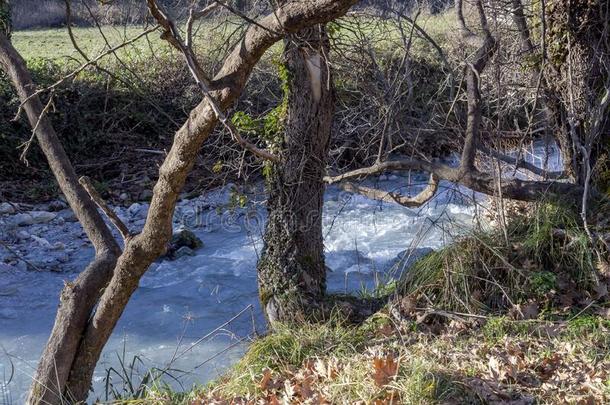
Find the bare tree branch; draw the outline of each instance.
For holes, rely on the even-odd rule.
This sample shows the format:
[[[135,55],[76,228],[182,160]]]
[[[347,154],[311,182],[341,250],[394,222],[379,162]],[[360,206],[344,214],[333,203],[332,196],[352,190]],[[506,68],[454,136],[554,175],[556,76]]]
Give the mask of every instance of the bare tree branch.
[[[512,157],[501,153],[495,150],[482,146],[478,149],[485,154],[512,165],[517,169],[523,169],[542,178],[556,180],[566,176],[564,171],[554,172],[545,170],[525,160],[522,156],[516,157]]]
[[[97,191],[93,185],[89,177],[84,176],[79,179],[79,183],[83,186],[90,196],[91,198],[104,213],[105,213],[108,218],[117,229],[125,242],[132,236],[131,233],[127,227],[121,220],[118,216],[108,205]]]
[[[374,200],[399,204],[406,207],[418,207],[424,204],[433,198],[437,191],[439,180],[436,175],[432,174],[427,187],[415,196],[411,197],[404,196],[398,193],[385,191],[378,189],[363,186],[348,182],[341,185],[341,188],[345,191],[362,195],[366,197]]]
[[[497,179],[492,175],[475,170],[466,172],[443,164],[415,159],[401,159],[381,162],[369,167],[355,170],[335,176],[325,176],[324,181],[330,184],[353,179],[358,179],[392,170],[402,171],[407,170],[416,170],[435,174],[438,178],[460,184],[474,191],[490,195],[495,195],[499,186],[505,197],[524,201],[535,201],[544,196],[566,200],[570,198],[579,199],[583,191],[582,187],[574,184],[551,181],[524,181],[516,178],[506,179]]]
[[[209,80],[204,73],[193,51],[192,47],[186,45],[181,36],[174,23],[159,6],[155,0],[147,0],[148,5],[152,15],[164,29],[162,37],[179,50],[183,55],[191,73],[201,91],[203,92],[205,98],[210,104],[218,120],[226,127],[233,138],[239,145],[256,155],[264,159],[279,162],[279,158],[269,151],[260,148],[243,138],[239,132],[225,114],[211,94]],[[189,30],[188,37],[191,35]],[[200,14],[205,16],[205,13]]]

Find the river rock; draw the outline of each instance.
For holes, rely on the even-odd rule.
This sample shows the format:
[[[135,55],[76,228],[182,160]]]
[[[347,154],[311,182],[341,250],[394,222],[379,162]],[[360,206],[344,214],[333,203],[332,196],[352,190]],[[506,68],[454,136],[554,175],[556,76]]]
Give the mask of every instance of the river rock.
[[[141,204],[137,203],[133,203],[128,209],[129,214],[133,216],[134,216],[137,214],[141,207]]]
[[[389,261],[386,265],[387,270],[394,270],[403,271],[407,270],[418,260],[434,251],[432,248],[426,247],[421,248],[417,248],[409,249],[402,251],[393,259]]]
[[[203,242],[191,231],[185,228],[181,228],[174,232],[165,256],[172,260],[187,255],[194,256],[194,250],[201,248],[203,246]],[[182,248],[187,247],[188,250]]]
[[[31,238],[41,246],[45,248],[51,248],[51,245],[49,241],[44,238],[36,236],[37,235],[31,235]]]
[[[146,217],[148,209],[148,204],[133,203],[127,210],[129,214],[133,217],[138,218],[142,218]]]
[[[16,232],[16,237],[20,240],[25,240],[30,239],[30,235],[27,231],[23,230],[20,230]]]
[[[177,248],[182,246],[186,246],[194,250],[199,248],[203,246],[203,242],[191,231],[183,228],[176,231],[172,237],[171,244]]]
[[[124,192],[119,195],[119,200],[123,201],[127,201],[129,199],[129,195],[126,193]]]
[[[48,210],[54,212],[60,211],[67,208],[68,206],[66,203],[60,200],[52,200],[48,205]]]
[[[71,209],[65,209],[57,213],[57,216],[61,218],[66,222],[76,222],[77,220],[76,216],[75,215]]]
[[[7,202],[4,202],[0,204],[0,215],[11,214],[15,213],[15,209],[13,205]]]
[[[30,214],[32,218],[33,223],[38,224],[43,223],[47,223],[53,220],[57,215],[56,213],[45,211],[31,211]]]
[[[196,254],[193,250],[186,246],[183,246],[174,252],[173,257],[175,259],[186,256],[193,256]]]
[[[31,215],[27,213],[20,213],[13,215],[10,219],[10,223],[15,226],[26,226],[34,224],[34,221]]]

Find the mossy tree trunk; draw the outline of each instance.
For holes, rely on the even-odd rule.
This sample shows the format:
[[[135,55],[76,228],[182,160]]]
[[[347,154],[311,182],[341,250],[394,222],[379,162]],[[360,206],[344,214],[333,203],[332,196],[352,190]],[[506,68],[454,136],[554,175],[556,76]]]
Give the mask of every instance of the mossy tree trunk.
[[[92,262],[74,281],[67,283],[62,293],[55,324],[38,366],[27,402],[29,404],[45,404],[84,403],[89,393],[95,367],[103,349],[130,298],[148,267],[164,252],[172,234],[172,218],[179,195],[205,141],[209,137],[218,121],[219,115],[215,108],[224,111],[233,105],[243,90],[252,71],[264,53],[276,42],[307,27],[325,23],[344,15],[356,0],[311,0],[307,2],[289,1],[247,28],[240,41],[226,58],[213,80],[214,90],[209,94],[215,105],[207,97],[192,110],[187,121],[176,133],[170,150],[159,170],[159,178],[154,188],[148,216],[140,233],[126,238],[122,253],[93,202],[81,184],[46,115],[24,61],[7,38],[5,29],[0,29],[0,68],[8,76],[15,87],[31,125],[36,129],[36,137],[63,192],[96,250],[96,255]],[[149,8],[154,10],[155,0],[148,0]]]
[[[10,4],[9,0],[0,0],[0,32],[4,34],[9,39],[11,38],[12,24],[10,9]]]
[[[287,72],[286,94],[287,100],[286,113],[276,146],[282,162],[275,164],[267,171],[268,219],[264,238],[265,246],[258,268],[259,291],[262,305],[270,322],[281,321],[298,321],[316,316],[325,296],[326,284],[326,269],[323,252],[322,221],[323,198],[325,187],[323,180],[327,159],[333,112],[333,90],[327,58],[329,47],[325,29],[322,25],[303,30],[287,39],[283,55]]]
[[[610,46],[607,39],[610,4],[609,0],[553,0],[548,2],[546,11],[548,27],[547,36],[549,68],[548,73],[548,81],[553,97],[549,106],[555,116],[555,121],[560,124],[557,130],[557,138],[564,160],[564,169],[575,182],[583,186],[586,181],[588,168],[601,163],[600,159],[607,155],[608,149],[609,126],[607,118],[608,106],[602,107],[604,95],[607,91],[609,69],[608,65]]]

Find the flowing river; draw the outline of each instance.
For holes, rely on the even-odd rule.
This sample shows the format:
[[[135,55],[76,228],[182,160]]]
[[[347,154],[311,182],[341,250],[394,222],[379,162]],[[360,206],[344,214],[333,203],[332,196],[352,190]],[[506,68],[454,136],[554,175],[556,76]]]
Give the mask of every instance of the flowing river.
[[[163,381],[176,389],[187,389],[195,383],[204,383],[216,377],[237,361],[247,348],[249,339],[265,330],[265,322],[258,304],[256,274],[256,262],[261,249],[265,218],[263,195],[260,185],[247,192],[249,199],[244,208],[230,209],[232,185],[192,199],[180,201],[175,216],[175,228],[188,227],[205,243],[192,255],[157,261],[144,276],[105,348],[95,374],[92,399],[104,399],[113,389],[121,394],[123,387],[121,375],[132,373],[131,381],[137,384],[148,369],[167,371]],[[23,402],[40,354],[52,327],[60,292],[65,282],[73,279],[93,255],[93,250],[69,210],[64,209],[30,223],[29,219],[19,225],[18,213],[1,216],[0,276],[0,404],[15,404]],[[473,227],[481,198],[471,191],[442,181],[439,192],[430,202],[416,209],[370,200],[361,196],[348,194],[333,186],[326,191],[324,211],[324,238],[330,290],[357,294],[373,290],[377,284],[397,276],[401,269],[397,255],[406,250],[416,257],[440,246]],[[369,183],[385,190],[415,193],[427,184],[427,176],[396,174],[382,175]],[[136,230],[143,225],[148,205],[143,203],[115,209],[131,229]]]

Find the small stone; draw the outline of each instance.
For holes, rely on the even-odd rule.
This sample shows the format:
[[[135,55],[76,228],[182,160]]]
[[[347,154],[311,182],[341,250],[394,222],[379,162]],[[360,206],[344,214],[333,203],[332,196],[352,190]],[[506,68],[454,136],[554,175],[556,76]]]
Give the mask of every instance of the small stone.
[[[137,203],[133,203],[128,209],[128,211],[131,216],[135,216],[140,210],[142,206],[141,204]]]
[[[175,250],[183,246],[189,247],[191,249],[197,249],[203,246],[203,242],[191,231],[187,229],[179,229],[173,234],[171,241],[171,245]]]
[[[52,246],[52,249],[55,250],[64,250],[65,248],[65,244],[63,242],[57,241],[59,242],[55,242]]]
[[[182,246],[174,253],[173,257],[176,259],[186,256],[194,256],[195,254],[193,250],[186,246]]]
[[[76,222],[77,220],[76,216],[75,215],[71,209],[66,209],[61,211],[56,214],[67,222]]]
[[[172,260],[186,255],[195,256],[194,250],[195,250],[203,246],[203,242],[191,231],[183,228],[175,231],[167,250],[165,257],[166,257]]]
[[[60,211],[67,208],[68,207],[66,203],[60,200],[52,200],[48,205],[49,212],[50,211],[54,211],[52,212]]]
[[[145,219],[140,219],[133,222],[134,227],[138,230],[141,230],[143,227],[146,221]]]
[[[38,224],[43,223],[47,223],[54,219],[57,215],[56,213],[45,211],[31,211],[30,214],[34,223]]]
[[[10,222],[12,224],[15,226],[26,226],[31,225],[35,222],[34,221],[31,215],[27,213],[19,213],[11,217]]]
[[[51,244],[45,239],[37,236],[35,235],[31,235],[31,238],[35,241],[41,246],[45,248],[51,248]]]
[[[15,213],[15,209],[13,205],[7,202],[5,202],[0,204],[0,215],[8,214],[12,214]]]
[[[152,191],[147,189],[145,190],[143,190],[139,195],[139,200],[144,201],[150,201],[153,195]]]
[[[128,200],[129,199],[129,195],[126,193],[124,192],[119,195],[119,200],[124,201]]]
[[[24,230],[19,230],[18,232],[17,230],[16,237],[20,240],[25,240],[30,239],[30,234]]]
[[[146,203],[133,203],[127,210],[127,211],[131,217],[132,220],[134,220],[146,218],[148,211],[149,205]]]
[[[54,219],[54,223],[57,225],[61,225],[60,226],[65,224],[65,222],[66,222],[64,218],[60,216],[58,216]]]

